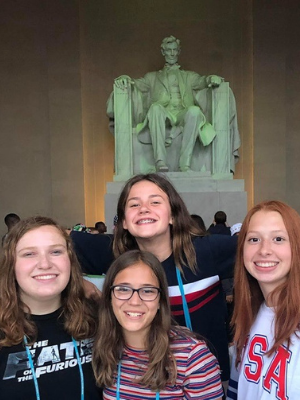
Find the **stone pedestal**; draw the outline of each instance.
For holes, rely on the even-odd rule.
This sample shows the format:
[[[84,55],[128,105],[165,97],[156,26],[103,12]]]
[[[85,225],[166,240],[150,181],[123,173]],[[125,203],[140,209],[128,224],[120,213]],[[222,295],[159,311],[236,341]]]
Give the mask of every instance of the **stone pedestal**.
[[[247,212],[247,195],[244,189],[244,180],[232,179],[232,174],[223,175],[219,177],[220,179],[213,178],[204,173],[199,172],[183,173],[171,172],[164,174],[172,183],[183,199],[190,213],[199,215],[204,219],[207,229],[212,222],[215,212],[222,210],[227,214],[228,224],[230,226],[238,222],[242,222]],[[105,221],[108,228],[108,232],[111,233],[113,228],[113,219],[116,213],[118,199],[125,182],[118,181],[107,183],[107,192],[105,196]]]

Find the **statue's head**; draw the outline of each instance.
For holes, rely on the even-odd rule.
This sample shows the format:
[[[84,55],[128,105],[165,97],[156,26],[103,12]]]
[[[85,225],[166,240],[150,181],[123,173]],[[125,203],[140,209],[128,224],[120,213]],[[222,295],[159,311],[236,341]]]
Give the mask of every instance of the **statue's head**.
[[[180,53],[181,48],[180,45],[180,40],[175,38],[174,36],[170,36],[165,38],[164,38],[161,44],[161,51],[162,53],[165,58],[166,64],[173,65],[177,63],[178,61],[178,57]]]

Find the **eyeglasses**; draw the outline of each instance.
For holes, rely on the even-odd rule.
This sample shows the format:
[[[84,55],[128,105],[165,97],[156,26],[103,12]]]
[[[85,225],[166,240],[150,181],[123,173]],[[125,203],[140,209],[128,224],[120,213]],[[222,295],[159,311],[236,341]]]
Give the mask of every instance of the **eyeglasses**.
[[[154,301],[158,296],[161,291],[159,288],[148,286],[150,287],[143,287],[138,289],[134,289],[130,287],[126,286],[122,286],[116,285],[117,286],[113,286],[109,289],[111,289],[115,297],[120,300],[128,300],[133,296],[134,292],[138,292],[139,298],[143,301]]]

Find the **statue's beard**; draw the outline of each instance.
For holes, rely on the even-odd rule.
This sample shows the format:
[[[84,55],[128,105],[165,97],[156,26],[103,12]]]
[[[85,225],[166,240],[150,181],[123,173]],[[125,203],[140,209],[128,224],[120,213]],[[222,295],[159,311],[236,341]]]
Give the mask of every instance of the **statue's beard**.
[[[178,62],[178,58],[177,57],[175,58],[167,58],[165,59],[166,63],[166,64],[173,65],[177,63]]]

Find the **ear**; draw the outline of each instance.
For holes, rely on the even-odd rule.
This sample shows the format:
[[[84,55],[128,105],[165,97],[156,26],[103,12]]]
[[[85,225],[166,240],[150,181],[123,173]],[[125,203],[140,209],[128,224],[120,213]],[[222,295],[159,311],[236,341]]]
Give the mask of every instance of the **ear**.
[[[123,229],[127,229],[126,230],[128,229],[127,226],[125,219],[124,218],[122,223]]]
[[[161,52],[163,56],[165,56],[165,52],[163,48],[161,48]]]
[[[169,223],[171,225],[173,225],[173,218],[174,217],[170,216]]]

